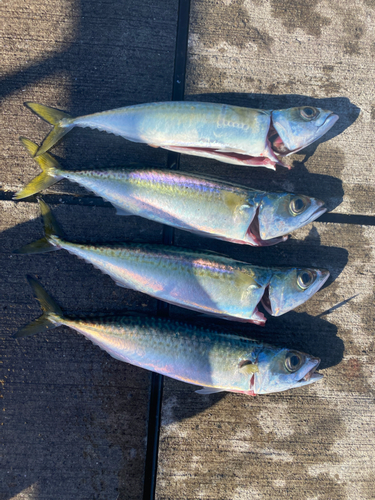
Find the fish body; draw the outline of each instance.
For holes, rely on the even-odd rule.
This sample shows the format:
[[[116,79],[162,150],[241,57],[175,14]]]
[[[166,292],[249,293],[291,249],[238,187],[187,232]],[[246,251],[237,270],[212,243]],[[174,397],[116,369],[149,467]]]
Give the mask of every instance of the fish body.
[[[88,127],[117,135],[134,142],[145,143],[152,146],[187,154],[207,157],[228,163],[241,165],[258,166],[274,169],[276,164],[284,165],[276,155],[283,156],[299,150],[315,141],[330,129],[339,117],[330,111],[309,107],[291,108],[284,110],[263,110],[212,103],[190,102],[160,102],[130,106],[75,118],[64,112],[35,103],[26,103],[27,107],[54,126],[52,132],[48,135],[39,149],[37,155],[43,154],[74,127]]]
[[[120,215],[124,213],[133,214],[181,229],[236,243],[247,244],[254,246],[273,244],[286,240],[285,235],[267,240],[261,240],[257,234],[253,235],[249,229],[255,217],[262,198],[262,193],[187,174],[168,171],[149,169],[134,170],[129,171],[97,173],[88,171],[80,173],[70,172],[64,172],[65,177],[84,186],[110,202],[117,210]],[[316,209],[321,213],[322,206]]]
[[[212,253],[168,246],[130,243],[118,245],[94,245],[73,243],[67,240],[46,204],[39,200],[44,221],[46,235],[43,239],[25,246],[16,253],[42,252],[63,249],[90,263],[112,278],[118,285],[134,289],[173,304],[227,319],[233,319],[261,324],[265,324],[265,316],[256,308],[264,297],[266,310],[271,314],[280,315],[303,303],[319,289],[330,275],[327,270],[291,268],[263,268]]]
[[[62,169],[56,160],[47,152],[35,159],[44,171],[15,196],[17,200],[34,194],[64,177],[77,183],[113,204],[120,214],[134,214],[181,229],[232,242],[254,246],[269,246],[285,240],[288,233],[314,220],[326,211],[324,203],[318,199],[290,193],[264,192],[206,177],[180,172],[152,169],[91,170],[71,171]],[[22,137],[22,142],[33,156],[37,150],[37,145]]]
[[[297,351],[276,347],[236,335],[231,335],[165,319],[129,316],[117,317],[103,317],[97,320],[75,319],[67,318],[58,306],[35,279],[29,277],[28,279],[44,312],[42,316],[18,332],[16,337],[23,337],[62,325],[65,325],[77,331],[117,359],[181,381],[205,387],[199,392],[205,394],[224,391],[236,392],[252,395],[283,391],[292,388],[311,384],[323,377],[315,371],[319,363],[319,359]]]

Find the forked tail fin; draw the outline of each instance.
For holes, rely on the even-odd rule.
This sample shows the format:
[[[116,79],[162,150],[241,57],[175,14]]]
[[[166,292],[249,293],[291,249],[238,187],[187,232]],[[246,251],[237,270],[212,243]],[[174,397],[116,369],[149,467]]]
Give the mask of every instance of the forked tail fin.
[[[48,206],[43,200],[38,199],[44,224],[45,237],[26,245],[12,253],[19,254],[44,253],[58,250],[60,249],[59,240],[63,240],[66,238],[64,233],[58,224]]]
[[[35,155],[38,149],[38,145],[26,138],[20,136],[20,141],[42,169],[42,173],[36,177],[21,190],[14,195],[13,199],[23,199],[39,192],[56,183],[62,178],[60,166],[56,159],[52,157],[49,153],[45,153],[39,156],[35,157]]]
[[[74,119],[68,113],[49,107],[39,104],[30,102],[26,102],[25,105],[28,108],[41,118],[54,126],[51,132],[47,135],[42,144],[37,150],[34,156],[38,157],[50,149],[65,135],[74,127]]]
[[[42,332],[46,330],[55,328],[62,324],[64,316],[59,306],[47,293],[38,281],[31,276],[27,276],[28,281],[33,290],[34,294],[40,305],[43,311],[42,317],[41,316],[18,331],[14,336],[17,338],[29,336]]]

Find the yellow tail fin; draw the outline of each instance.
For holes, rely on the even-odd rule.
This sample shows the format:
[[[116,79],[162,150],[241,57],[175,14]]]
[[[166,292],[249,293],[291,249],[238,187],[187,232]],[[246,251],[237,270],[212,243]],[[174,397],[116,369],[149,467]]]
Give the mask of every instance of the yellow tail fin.
[[[16,193],[13,199],[22,199],[37,193],[59,181],[62,178],[60,165],[50,154],[46,153],[36,157],[35,156],[39,146],[30,140],[20,136],[20,140],[25,147],[38,164],[43,172],[36,177],[20,191]]]
[[[40,304],[43,312],[42,316],[41,316],[26,326],[21,329],[13,336],[17,338],[30,336],[39,333],[43,332],[46,330],[58,327],[64,319],[63,313],[58,305],[47,293],[38,281],[31,276],[27,276],[28,281],[33,290],[34,295]]]
[[[43,219],[45,235],[44,237],[34,242],[28,244],[19,249],[13,251],[14,254],[23,254],[44,253],[60,250],[59,242],[66,239],[66,236],[53,215],[48,206],[40,197],[38,200]]]
[[[30,102],[26,102],[25,105],[27,107],[41,118],[54,126],[51,132],[47,135],[42,144],[33,155],[37,157],[43,154],[51,148],[65,135],[74,127],[74,119],[68,113],[49,107],[39,104]]]

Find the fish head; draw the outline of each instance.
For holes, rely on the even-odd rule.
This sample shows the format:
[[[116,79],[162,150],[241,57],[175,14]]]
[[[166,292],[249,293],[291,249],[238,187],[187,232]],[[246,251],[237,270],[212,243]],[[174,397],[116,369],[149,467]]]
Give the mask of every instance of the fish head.
[[[322,379],[323,375],[315,372],[320,363],[320,359],[298,351],[285,348],[275,348],[270,346],[265,348],[258,354],[257,365],[258,370],[251,379],[251,391],[255,394],[265,394],[279,392],[307,385]]]
[[[261,201],[260,201],[253,225],[257,222],[258,226],[258,236],[261,241],[265,241],[284,236],[297,229],[315,220],[327,210],[324,204],[321,200],[303,195],[298,195],[290,193],[281,193],[273,192],[263,194]]]
[[[272,111],[272,131],[276,132],[276,135],[269,134],[272,148],[275,152],[283,156],[287,156],[300,150],[311,144],[322,136],[335,124],[339,117],[338,115],[330,111],[310,106],[297,107],[281,110]]]
[[[289,311],[294,309],[305,302],[310,298],[321,288],[328,278],[330,274],[328,270],[323,269],[303,268],[290,268],[288,269],[281,269],[274,271],[268,286],[265,290],[261,302],[267,312],[273,316],[279,316]]]

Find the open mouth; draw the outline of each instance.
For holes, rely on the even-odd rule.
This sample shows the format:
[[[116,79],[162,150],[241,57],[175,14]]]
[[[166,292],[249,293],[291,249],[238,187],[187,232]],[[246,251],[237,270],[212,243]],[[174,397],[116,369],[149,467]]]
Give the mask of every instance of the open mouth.
[[[317,368],[318,365],[317,365],[311,369],[303,378],[298,381],[300,382],[304,381],[308,382],[311,378],[315,372]]]
[[[300,383],[306,382],[305,383],[316,381],[324,377],[323,376],[322,374],[316,372],[321,360],[318,358],[314,358],[313,363],[314,361],[314,366],[300,379],[297,381]]]

